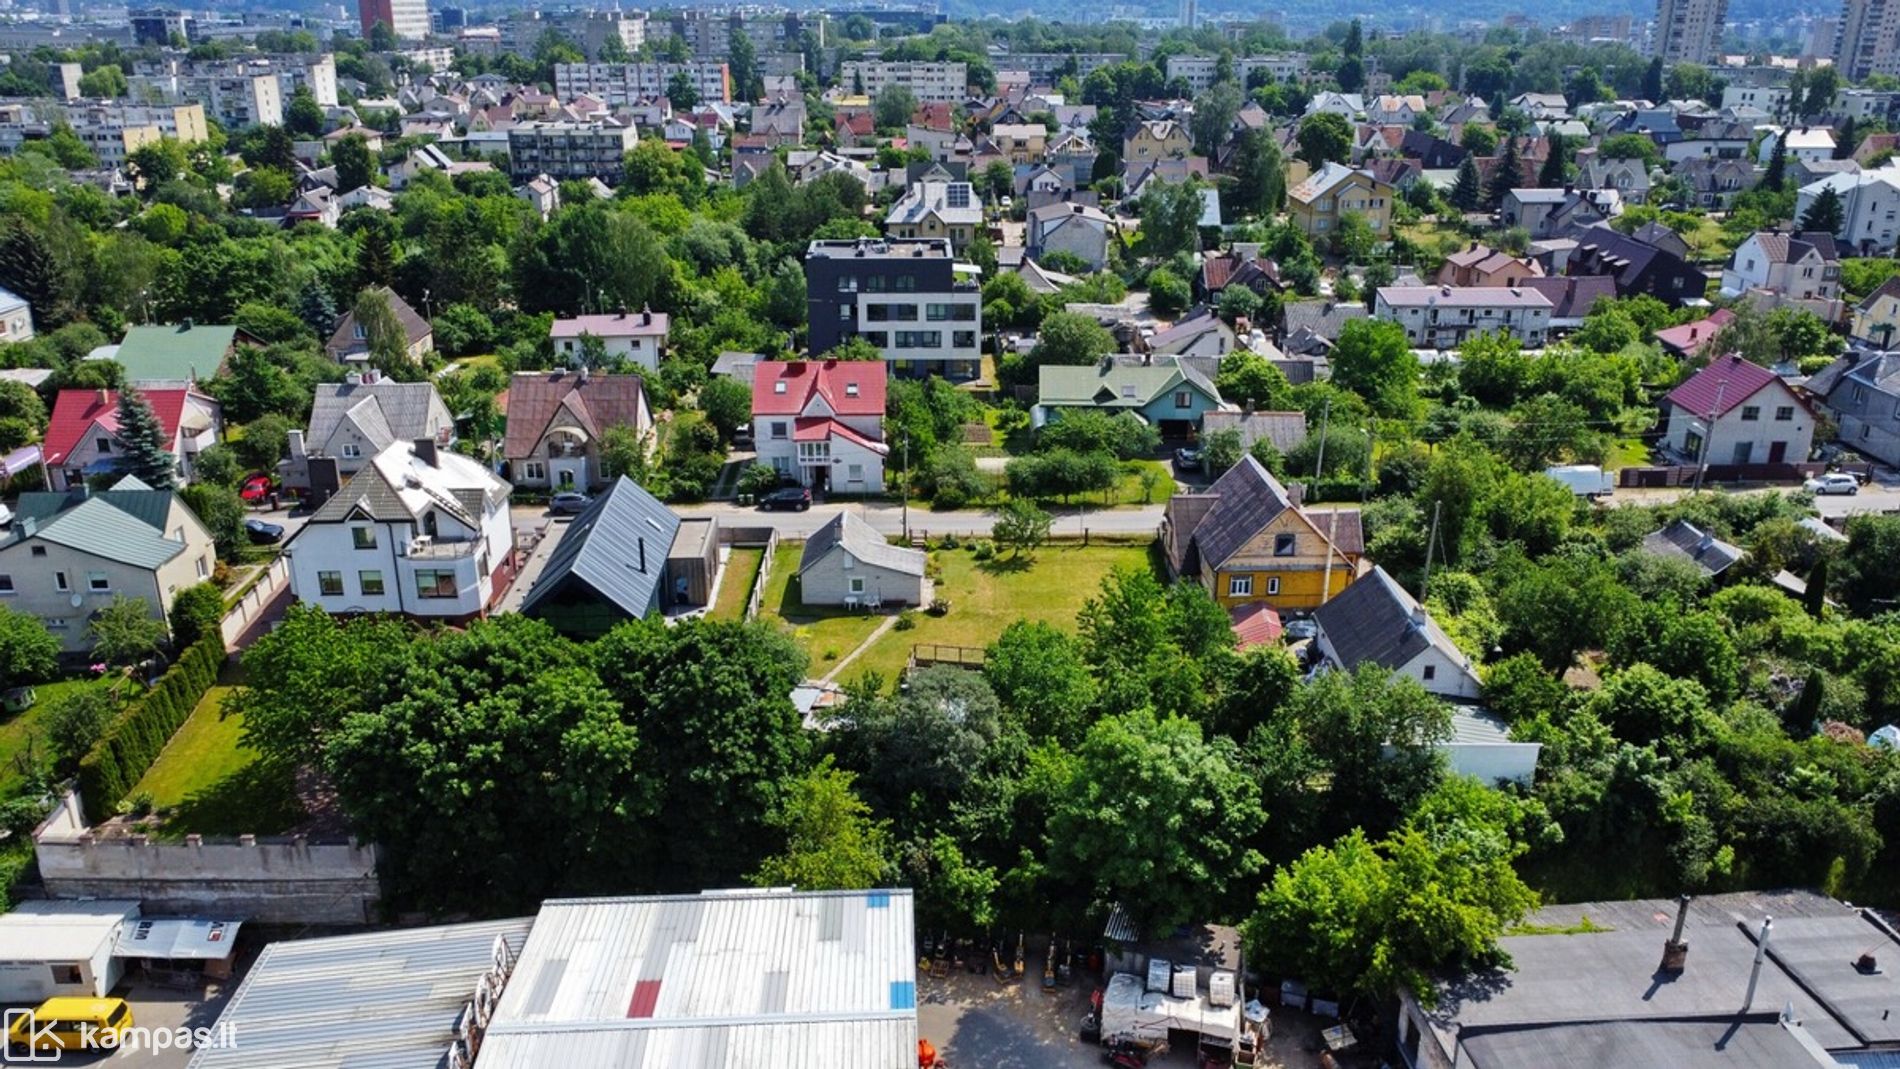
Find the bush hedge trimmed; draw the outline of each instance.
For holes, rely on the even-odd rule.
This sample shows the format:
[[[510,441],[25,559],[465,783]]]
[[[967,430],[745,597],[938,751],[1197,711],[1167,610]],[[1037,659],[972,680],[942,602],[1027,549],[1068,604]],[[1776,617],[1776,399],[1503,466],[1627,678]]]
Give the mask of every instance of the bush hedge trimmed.
[[[89,824],[110,818],[121,801],[152,765],[174,733],[183,725],[203,696],[216,681],[226,656],[222,635],[215,630],[191,646],[145,695],[122,711],[79,765],[78,783]]]

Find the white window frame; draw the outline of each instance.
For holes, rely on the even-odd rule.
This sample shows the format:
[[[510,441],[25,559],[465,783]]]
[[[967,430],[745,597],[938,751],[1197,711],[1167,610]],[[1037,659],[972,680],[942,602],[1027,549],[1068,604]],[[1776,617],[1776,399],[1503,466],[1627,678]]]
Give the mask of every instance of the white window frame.
[[[111,593],[111,582],[109,573],[98,571],[88,571],[87,576],[88,593]]]
[[[1280,594],[1280,579],[1276,576],[1267,578],[1266,595],[1273,596]]]
[[[1250,597],[1253,593],[1253,575],[1234,575],[1229,577],[1228,597]]]

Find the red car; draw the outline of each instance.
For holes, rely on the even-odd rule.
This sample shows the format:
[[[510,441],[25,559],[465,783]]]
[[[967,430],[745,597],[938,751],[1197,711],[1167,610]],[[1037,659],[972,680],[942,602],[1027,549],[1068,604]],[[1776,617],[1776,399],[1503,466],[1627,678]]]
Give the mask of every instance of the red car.
[[[247,505],[260,506],[267,504],[275,487],[272,477],[268,473],[258,472],[246,477],[241,484],[239,490],[241,498]]]

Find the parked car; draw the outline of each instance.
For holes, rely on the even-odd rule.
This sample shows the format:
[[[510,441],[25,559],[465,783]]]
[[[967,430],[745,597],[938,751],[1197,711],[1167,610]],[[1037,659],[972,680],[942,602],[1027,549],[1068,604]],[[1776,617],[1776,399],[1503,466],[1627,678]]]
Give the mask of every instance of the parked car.
[[[1200,470],[1202,463],[1202,454],[1199,449],[1190,447],[1180,447],[1175,450],[1174,459],[1177,466],[1185,470]]]
[[[110,1052],[117,1049],[125,1033],[134,1027],[133,1017],[127,1002],[118,998],[54,997],[29,1012],[8,1011],[7,1061],[59,1063],[61,1051],[95,1048]]]
[[[1806,480],[1802,488],[1817,495],[1854,495],[1859,492],[1860,483],[1853,475],[1835,472],[1826,474]]]
[[[14,518],[14,515],[11,509],[3,503],[0,503],[0,527],[5,527],[11,524]]]
[[[760,501],[759,508],[768,511],[776,510],[803,511],[809,509],[811,502],[810,490],[802,487],[792,487],[778,490],[764,496]]]
[[[284,538],[285,528],[281,525],[259,519],[253,518],[245,521],[244,525],[247,537],[252,544],[267,545],[279,543]]]
[[[1317,634],[1317,623],[1308,617],[1286,621],[1283,630],[1283,639],[1288,642],[1301,641],[1315,638]]]
[[[257,507],[268,503],[275,488],[275,482],[271,474],[259,471],[246,476],[240,485],[239,491],[241,499],[248,505]]]
[[[591,498],[584,493],[569,491],[554,494],[550,500],[549,512],[556,515],[576,515],[584,511],[591,502]]]

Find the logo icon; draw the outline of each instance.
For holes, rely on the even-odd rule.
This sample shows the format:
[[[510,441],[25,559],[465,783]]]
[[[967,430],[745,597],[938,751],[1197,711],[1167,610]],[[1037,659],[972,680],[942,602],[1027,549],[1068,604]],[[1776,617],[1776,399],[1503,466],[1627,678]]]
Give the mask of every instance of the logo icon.
[[[60,1060],[61,1049],[55,1039],[52,1023],[40,1025],[33,1009],[7,1009],[3,1019],[6,1041],[4,1049],[0,1049],[0,1064],[36,1064],[55,1063]]]

